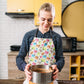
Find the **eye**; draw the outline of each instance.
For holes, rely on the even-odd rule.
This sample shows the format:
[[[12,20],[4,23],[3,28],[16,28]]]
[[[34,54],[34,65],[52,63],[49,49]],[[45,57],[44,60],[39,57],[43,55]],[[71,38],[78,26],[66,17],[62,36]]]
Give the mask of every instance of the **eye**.
[[[52,22],[52,18],[51,18],[47,20],[49,21],[47,22]]]
[[[42,21],[45,21],[45,18],[41,18]]]

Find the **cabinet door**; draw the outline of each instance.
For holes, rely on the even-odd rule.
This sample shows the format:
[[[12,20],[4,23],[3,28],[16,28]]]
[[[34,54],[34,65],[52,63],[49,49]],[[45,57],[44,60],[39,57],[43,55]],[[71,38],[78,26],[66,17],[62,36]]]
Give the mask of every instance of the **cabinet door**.
[[[7,0],[7,12],[20,12],[25,13],[28,12],[26,13],[34,12],[34,0]]]
[[[35,19],[35,25],[39,25],[38,14],[39,9],[42,4],[46,2],[48,2],[52,3],[55,7],[55,18],[53,24],[53,25],[58,26],[62,25],[61,24],[61,13],[62,9],[61,11],[62,7],[61,9],[62,5],[62,0],[35,0],[35,16],[34,21]]]

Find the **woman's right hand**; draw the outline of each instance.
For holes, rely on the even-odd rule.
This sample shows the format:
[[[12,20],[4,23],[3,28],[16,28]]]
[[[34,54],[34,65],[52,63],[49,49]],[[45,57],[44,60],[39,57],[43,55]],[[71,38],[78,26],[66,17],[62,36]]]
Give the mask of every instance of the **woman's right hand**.
[[[32,76],[31,75],[30,66],[32,65],[28,64],[25,66],[25,71],[24,69],[27,80],[31,80]]]

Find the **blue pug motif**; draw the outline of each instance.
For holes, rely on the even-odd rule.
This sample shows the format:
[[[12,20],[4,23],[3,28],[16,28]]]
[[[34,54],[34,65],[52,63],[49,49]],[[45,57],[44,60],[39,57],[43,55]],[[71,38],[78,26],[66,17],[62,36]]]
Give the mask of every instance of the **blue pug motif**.
[[[36,43],[33,43],[33,45],[36,45]]]
[[[47,46],[47,43],[45,43],[44,46]]]
[[[32,57],[35,57],[34,53],[33,55],[32,53]]]
[[[43,55],[43,58],[46,58],[46,55]]]

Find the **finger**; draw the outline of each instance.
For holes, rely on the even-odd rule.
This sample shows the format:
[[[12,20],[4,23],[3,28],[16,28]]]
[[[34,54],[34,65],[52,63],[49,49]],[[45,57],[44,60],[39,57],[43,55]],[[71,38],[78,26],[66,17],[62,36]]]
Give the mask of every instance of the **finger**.
[[[25,74],[31,75],[31,72],[30,72],[26,70],[25,69]]]
[[[26,68],[28,71],[31,65],[29,64],[27,64],[25,68]]]
[[[31,71],[25,70],[25,73],[31,75],[33,73]]]
[[[58,68],[56,71],[55,69],[55,73],[54,71],[53,74],[57,74],[59,72]]]
[[[25,74],[27,79],[29,80],[33,77],[32,76],[26,73]]]
[[[32,77],[30,76],[28,76],[28,78],[30,81]]]
[[[54,81],[58,76],[59,75],[54,75],[53,78]]]
[[[32,75],[25,73],[26,77],[31,77]]]
[[[31,79],[32,78],[29,74],[28,78]]]
[[[28,63],[25,67],[25,70],[23,70],[29,74],[31,74],[31,71],[29,70],[30,66]]]
[[[30,75],[31,75],[31,72],[25,69],[25,72]]]
[[[25,77],[28,78],[26,79],[30,81],[31,79],[31,77]]]

